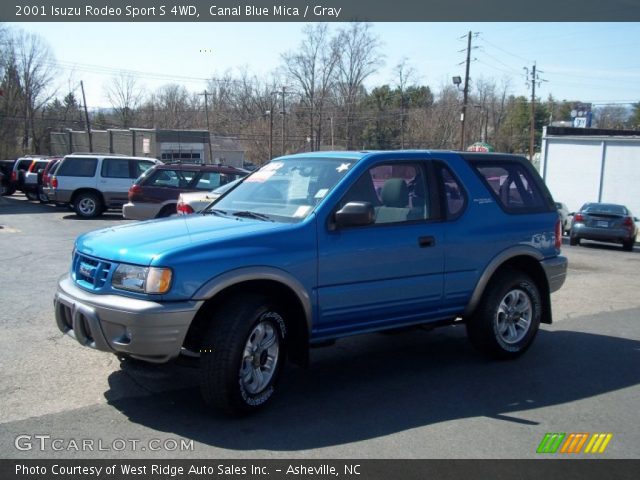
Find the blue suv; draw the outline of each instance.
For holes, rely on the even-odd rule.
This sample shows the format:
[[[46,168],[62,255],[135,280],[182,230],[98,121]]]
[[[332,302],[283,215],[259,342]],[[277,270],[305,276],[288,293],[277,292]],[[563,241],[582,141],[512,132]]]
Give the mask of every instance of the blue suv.
[[[87,347],[160,364],[184,355],[198,357],[204,401],[230,413],[253,412],[272,398],[285,359],[306,366],[310,346],[350,335],[422,324],[443,325],[464,322],[473,345],[489,356],[503,359],[516,358],[529,348],[541,323],[552,323],[550,293],[563,286],[568,262],[560,254],[562,227],[552,196],[526,158],[511,155],[424,151],[396,151],[388,152],[320,152],[275,158],[197,214],[107,228],[77,238],[70,272],[60,279],[54,301],[58,328]]]

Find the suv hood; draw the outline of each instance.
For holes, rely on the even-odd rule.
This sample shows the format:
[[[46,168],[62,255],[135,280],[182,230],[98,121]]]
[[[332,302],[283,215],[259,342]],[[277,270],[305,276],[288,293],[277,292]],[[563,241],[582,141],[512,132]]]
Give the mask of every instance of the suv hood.
[[[78,237],[75,247],[78,252],[102,259],[118,262],[142,265],[149,265],[155,257],[165,252],[194,243],[231,240],[236,238],[290,226],[290,224],[263,221],[244,218],[233,218],[196,214],[165,219],[146,221],[97,230]]]

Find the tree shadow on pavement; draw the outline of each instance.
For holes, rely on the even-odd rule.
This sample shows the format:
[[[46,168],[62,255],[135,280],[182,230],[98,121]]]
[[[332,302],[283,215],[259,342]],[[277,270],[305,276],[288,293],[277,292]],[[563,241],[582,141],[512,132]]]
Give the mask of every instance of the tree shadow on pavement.
[[[292,451],[319,448],[366,440],[445,421],[483,416],[530,425],[538,424],[526,418],[526,410],[568,403],[640,384],[639,341],[591,333],[541,330],[535,343],[526,355],[515,361],[495,362],[483,359],[469,345],[462,326],[444,328],[430,333],[419,330],[392,335],[372,335],[339,341],[336,346],[312,351],[312,362],[309,371],[292,367],[285,371],[278,394],[264,411],[246,418],[230,419],[208,409],[201,400],[197,384],[197,370],[174,366],[160,370],[138,364],[112,374],[109,379],[111,389],[105,395],[110,404],[127,416],[131,422],[224,449]],[[122,377],[131,377],[152,395],[125,399],[120,389],[128,382]]]

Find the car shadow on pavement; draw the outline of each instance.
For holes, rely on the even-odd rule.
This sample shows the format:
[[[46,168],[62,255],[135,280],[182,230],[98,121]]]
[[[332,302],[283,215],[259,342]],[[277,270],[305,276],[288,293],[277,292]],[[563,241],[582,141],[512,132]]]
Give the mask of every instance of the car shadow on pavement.
[[[582,240],[580,246],[586,248],[596,250],[603,250],[618,251],[628,253],[631,251],[625,251],[620,244],[612,244],[608,243],[594,242],[586,241]],[[635,252],[639,244],[634,244],[634,250]]]
[[[249,417],[229,419],[207,408],[201,399],[197,385],[197,370],[174,366],[162,370],[137,364],[114,373],[109,378],[110,390],[105,393],[106,400],[133,422],[158,431],[174,434],[215,447],[236,450],[255,450],[294,451],[339,445],[375,438],[445,421],[483,416],[527,425],[538,425],[539,412],[528,414],[528,410],[568,403],[640,384],[640,371],[638,367],[639,341],[585,332],[541,330],[532,348],[520,359],[508,362],[489,361],[478,355],[468,343],[462,326],[444,328],[430,333],[420,330],[390,335],[372,335],[340,341],[333,347],[313,350],[311,366],[307,371],[292,366],[285,372],[278,394],[264,411]],[[121,389],[130,383],[128,376],[152,394],[126,399]],[[173,389],[164,387],[178,382]]]
[[[121,221],[125,220],[123,217],[121,212],[106,212],[101,215],[97,217],[87,218],[79,216],[74,213],[71,213],[62,217],[63,220],[84,221],[98,220],[99,221]]]
[[[55,206],[27,200],[23,197],[18,197],[18,194],[11,196],[6,196],[0,197],[0,215],[13,215],[22,214],[45,213],[52,213],[58,211]]]

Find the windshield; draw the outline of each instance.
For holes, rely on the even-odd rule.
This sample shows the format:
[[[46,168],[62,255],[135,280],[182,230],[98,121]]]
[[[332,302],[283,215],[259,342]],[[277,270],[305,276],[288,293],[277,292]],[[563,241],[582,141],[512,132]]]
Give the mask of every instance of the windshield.
[[[240,185],[212,205],[210,209],[221,210],[228,214],[256,218],[263,218],[276,221],[286,221],[293,222],[301,220],[311,213],[315,207],[329,192],[349,170],[353,164],[353,159],[311,158],[299,157],[272,161],[246,178]]]

